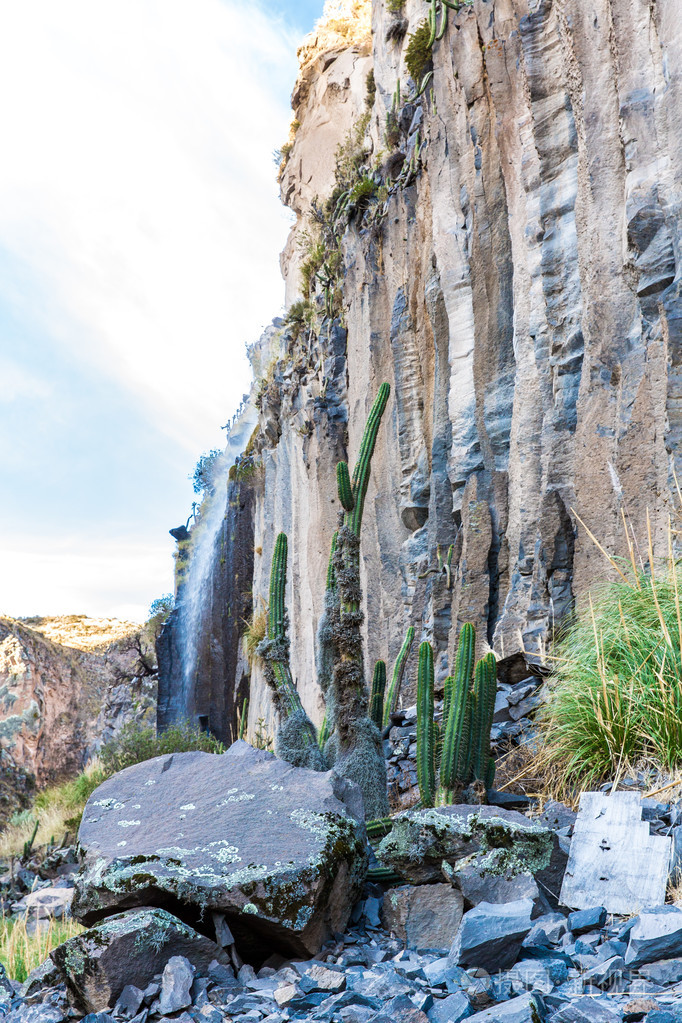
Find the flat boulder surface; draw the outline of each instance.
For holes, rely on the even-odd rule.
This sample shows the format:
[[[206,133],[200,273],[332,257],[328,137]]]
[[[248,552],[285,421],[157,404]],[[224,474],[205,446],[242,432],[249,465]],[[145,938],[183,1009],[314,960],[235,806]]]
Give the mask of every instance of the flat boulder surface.
[[[549,829],[528,819],[520,813],[487,806],[456,805],[405,811],[394,818],[392,830],[382,841],[377,851],[377,857],[382,864],[392,868],[413,884],[428,883],[444,879],[443,865],[452,869],[445,876],[455,883],[458,863],[476,870],[481,877],[492,876],[512,878],[522,873],[533,875],[548,866],[553,846],[553,837]]]
[[[212,913],[224,914],[239,946],[249,954],[269,949],[297,955],[316,954],[331,932],[343,931],[363,885],[367,862],[361,798],[356,787],[334,775],[294,767],[241,741],[221,755],[197,752],[168,755],[135,765],[106,781],[92,794],[85,809],[78,837],[84,860],[76,881],[72,915],[87,926],[115,912],[139,906],[161,906],[210,936]]]

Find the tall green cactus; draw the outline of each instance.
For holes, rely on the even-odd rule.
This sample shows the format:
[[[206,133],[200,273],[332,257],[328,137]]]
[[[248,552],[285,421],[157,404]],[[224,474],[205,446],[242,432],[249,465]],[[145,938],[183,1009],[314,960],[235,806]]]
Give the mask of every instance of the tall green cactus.
[[[436,792],[436,761],[434,707],[434,678],[433,651],[430,643],[424,641],[419,647],[417,694],[417,776],[423,806],[433,806]]]
[[[373,454],[380,426],[390,393],[390,386],[384,382],[380,387],[367,419],[351,481],[352,509],[345,493],[346,470],[337,470],[337,480],[344,510],[333,555],[334,577],[337,589],[325,602],[325,632],[329,634],[334,663],[331,683],[328,689],[327,707],[331,715],[333,731],[326,749],[335,771],[357,783],[363,792],[366,816],[371,820],[388,814],[386,771],[380,731],[368,713],[368,696],[364,670],[361,626],[364,618],[360,605],[362,594],[360,575],[360,534]]]
[[[317,742],[316,732],[303,707],[292,677],[289,662],[288,622],[285,597],[288,550],[288,541],[285,533],[280,533],[276,538],[271,568],[266,637],[259,645],[258,651],[264,661],[266,681],[272,690],[276,706],[283,720],[276,737],[276,753],[283,759],[297,766],[303,766],[322,771],[326,766]]]
[[[353,510],[355,502],[353,495],[350,477],[347,463],[342,461],[337,464],[337,483],[339,499],[345,511],[350,512]]]
[[[475,627],[467,622],[461,629],[455,662],[454,675],[446,680],[445,687],[442,726],[443,737],[441,761],[441,776],[443,788],[452,789],[459,775],[466,772],[466,764],[460,762],[469,745],[467,723],[467,716],[470,687],[475,655]]]
[[[370,696],[370,718],[376,725],[381,729],[383,714],[384,696],[387,678],[386,665],[383,660],[379,660],[375,663]]]
[[[391,683],[385,700],[382,724],[384,728],[389,725],[391,714],[395,712],[406,667],[415,633],[414,627],[410,626],[407,630],[403,643],[394,666]]]
[[[494,759],[492,764],[493,778],[490,777],[490,734],[492,726],[497,688],[496,660],[494,653],[490,652],[476,664],[474,679],[475,728],[473,734],[473,774],[474,780],[485,784],[487,788],[491,787],[494,776]]]
[[[433,714],[433,653],[429,642],[420,645],[417,690],[417,772],[422,804],[432,806],[434,802],[449,803],[471,782],[482,783],[487,790],[493,786],[495,763],[490,754],[490,733],[493,719],[497,680],[495,655],[490,652],[474,666],[475,632],[473,625],[465,624],[461,631],[456,658],[454,676],[447,677],[440,738]]]

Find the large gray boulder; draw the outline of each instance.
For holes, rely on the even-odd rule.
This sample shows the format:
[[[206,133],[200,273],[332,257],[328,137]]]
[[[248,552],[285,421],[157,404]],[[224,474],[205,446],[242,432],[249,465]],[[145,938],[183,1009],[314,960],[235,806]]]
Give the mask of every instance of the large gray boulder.
[[[362,803],[357,787],[330,772],[321,773],[294,767],[240,741],[222,755],[195,752],[163,756],[126,769],[97,788],[86,805],[78,836],[84,862],[77,877],[72,915],[87,926],[122,908],[155,905],[164,907],[213,938],[212,913],[223,914],[244,956],[266,958],[271,950],[304,957],[316,954],[330,933],[343,930],[361,890],[367,863]]]
[[[531,929],[531,916],[533,905],[532,899],[522,899],[508,904],[493,904],[481,903],[463,916],[461,925],[452,945],[449,957],[452,966],[479,966],[491,973],[510,968],[516,961],[524,939]]]
[[[456,805],[427,809],[406,811],[394,817],[392,830],[382,841],[377,851],[377,857],[383,865],[392,868],[413,884],[443,880],[443,864],[453,869],[446,876],[455,883],[458,866],[474,867],[482,878],[487,875],[512,878],[522,873],[533,875],[548,866],[553,846],[553,837],[548,829],[531,821],[520,813],[487,806]]]
[[[229,965],[229,956],[214,943],[162,909],[142,909],[116,915],[70,939],[53,950],[49,955],[65,981],[70,1000],[75,1007],[84,1012],[97,1012],[112,1008],[126,986],[132,985],[144,990],[156,974],[161,973],[172,956],[183,956],[199,973],[206,972],[213,960]]]
[[[632,968],[682,955],[682,910],[672,906],[667,905],[654,909],[641,911],[629,933],[629,942],[625,957],[625,966]]]

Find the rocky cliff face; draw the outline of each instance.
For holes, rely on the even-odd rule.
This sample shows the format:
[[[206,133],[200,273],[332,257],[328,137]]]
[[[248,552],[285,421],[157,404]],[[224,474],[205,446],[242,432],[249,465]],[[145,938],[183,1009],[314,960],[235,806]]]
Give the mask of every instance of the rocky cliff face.
[[[140,626],[114,620],[70,616],[58,618],[14,619],[0,618],[0,738],[3,750],[8,752],[16,765],[33,776],[39,787],[73,775],[82,768],[89,752],[129,720],[153,720],[156,708],[155,683],[144,680],[140,673]]]
[[[322,285],[307,294],[318,314],[314,331],[284,332],[278,360],[263,378],[256,452],[262,466],[249,506],[254,533],[253,595],[265,595],[275,533],[289,533],[292,666],[306,707],[317,722],[323,710],[314,677],[314,634],[322,608],[325,568],[338,509],[333,471],[338,458],[356,455],[367,409],[381,381],[392,384],[392,400],[379,437],[363,526],[367,658],[394,658],[408,623],[435,644],[442,679],[463,621],[477,624],[480,650],[494,647],[508,681],[542,657],[555,626],[607,569],[578,522],[578,516],[616,556],[626,554],[622,515],[644,543],[648,510],[655,553],[665,554],[680,448],[682,381],[682,307],[679,285],[682,178],[682,25],[675,0],[477,0],[450,15],[443,37],[433,45],[433,76],[419,99],[404,67],[409,40],[429,11],[425,0],[407,0],[397,14],[373,0],[371,48],[360,44],[308,56],[293,98],[298,131],[282,177],[282,196],[298,217],[283,259],[289,302],[304,285],[302,241],[316,196],[323,201],[335,190],[336,148],[365,114],[364,172],[376,182],[372,198],[349,214],[341,238],[340,320],[327,319]],[[252,672],[250,726],[271,713],[258,665]],[[453,548],[450,577],[438,571],[437,546]]]

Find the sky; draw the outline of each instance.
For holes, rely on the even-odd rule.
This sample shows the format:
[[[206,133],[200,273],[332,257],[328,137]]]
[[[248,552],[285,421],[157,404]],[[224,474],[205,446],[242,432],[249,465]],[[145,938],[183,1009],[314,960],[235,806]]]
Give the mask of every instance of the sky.
[[[244,349],[282,309],[283,290],[278,261],[292,217],[279,203],[272,152],[287,138],[298,43],[322,12],[323,0],[190,0],[0,0],[0,566],[0,613],[14,616],[82,614],[144,620],[151,600],[173,589],[173,541],[167,530],[186,521],[194,495],[189,477],[201,453],[225,445],[222,427],[231,418],[251,380]]]

